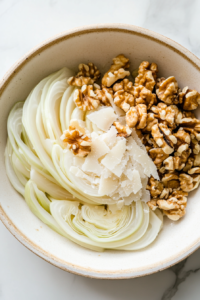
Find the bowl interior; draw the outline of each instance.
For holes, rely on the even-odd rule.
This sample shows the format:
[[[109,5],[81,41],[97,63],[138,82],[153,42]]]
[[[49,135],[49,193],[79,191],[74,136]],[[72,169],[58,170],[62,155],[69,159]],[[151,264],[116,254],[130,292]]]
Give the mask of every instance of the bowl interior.
[[[0,92],[0,128],[1,132],[0,155],[0,188],[1,217],[8,228],[20,241],[33,251],[52,263],[64,269],[88,276],[107,278],[121,278],[132,277],[150,273],[166,267],[187,255],[197,247],[200,241],[200,220],[199,216],[200,204],[198,190],[190,194],[188,204],[186,217],[175,223],[165,220],[163,229],[154,243],[144,250],[132,252],[116,251],[106,251],[102,253],[97,253],[83,248],[62,237],[50,229],[32,214],[22,197],[12,187],[6,175],[4,160],[4,151],[7,137],[6,124],[9,111],[15,102],[25,100],[30,91],[41,79],[64,66],[77,70],[78,63],[94,62],[102,72],[110,65],[112,58],[121,53],[130,58],[131,66],[131,71],[137,68],[141,61],[146,60],[157,63],[159,70],[159,75],[166,77],[173,75],[175,76],[181,88],[187,85],[191,88],[199,89],[200,75],[197,59],[180,46],[158,35],[139,29],[127,30],[123,28],[108,28],[101,27],[88,30],[76,31],[62,36],[34,51],[22,60],[15,68],[14,72],[9,72],[2,81],[3,86]]]

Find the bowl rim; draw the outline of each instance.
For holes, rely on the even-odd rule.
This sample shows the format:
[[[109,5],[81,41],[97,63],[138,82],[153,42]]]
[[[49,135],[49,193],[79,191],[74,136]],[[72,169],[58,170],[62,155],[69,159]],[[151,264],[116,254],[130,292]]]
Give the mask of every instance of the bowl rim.
[[[77,27],[55,35],[34,47],[29,52],[24,55],[8,70],[0,81],[0,97],[12,79],[28,61],[32,59],[39,53],[43,52],[48,48],[64,40],[80,35],[96,32],[110,31],[121,32],[137,35],[153,40],[167,47],[180,55],[185,59],[191,63],[194,67],[200,71],[200,59],[183,46],[172,40],[160,34],[147,29],[132,25],[117,23],[110,24],[99,24]],[[20,231],[13,223],[6,214],[1,205],[0,206],[0,219],[5,226],[18,241],[31,251],[43,259],[55,266],[63,270],[79,275],[92,278],[105,279],[125,279],[138,277],[148,275],[165,269],[181,261],[187,257],[200,247],[200,239],[196,240],[192,245],[185,247],[186,248],[173,257],[169,257],[165,262],[155,264],[147,268],[130,269],[121,271],[103,271],[93,270],[90,268],[84,268],[59,259],[44,250],[35,244]]]

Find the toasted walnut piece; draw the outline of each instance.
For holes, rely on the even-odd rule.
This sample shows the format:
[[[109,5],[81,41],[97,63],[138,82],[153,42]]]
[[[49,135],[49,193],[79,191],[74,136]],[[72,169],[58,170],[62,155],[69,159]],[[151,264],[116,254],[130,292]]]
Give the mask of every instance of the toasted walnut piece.
[[[118,80],[121,79],[125,78],[125,77],[130,75],[130,72],[125,70],[125,69],[129,68],[130,64],[129,63],[129,59],[127,58],[122,54],[121,54],[114,58],[113,59],[113,63],[110,68],[104,75],[102,79],[102,84],[107,87],[109,87]]]
[[[133,84],[130,80],[129,82],[129,79],[126,78],[121,81],[116,83],[115,83],[113,87],[113,91],[116,92],[120,90],[122,90],[133,95],[134,95],[134,89]]]
[[[131,107],[127,113],[126,114],[126,122],[129,127],[132,128],[136,127],[137,123],[138,123],[139,117],[138,111],[136,107]]]
[[[157,203],[158,207],[163,210],[163,213],[170,219],[174,221],[176,221],[178,220],[185,215],[186,211],[185,211],[187,204],[187,196],[188,194],[181,191],[175,191],[170,195],[169,199],[165,200],[158,200]]]
[[[155,141],[159,147],[163,149],[163,150],[166,154],[170,154],[174,151],[174,147],[173,145],[177,142],[176,138],[172,135],[170,130],[166,125],[162,124],[157,124],[152,127],[152,135]]]
[[[178,90],[178,84],[174,76],[170,76],[172,77],[168,77],[167,79],[163,78],[158,79],[156,91],[158,98],[166,104],[168,105],[177,104],[179,103],[178,98],[178,94],[177,96]]]
[[[194,163],[194,157],[189,157],[186,163],[185,162],[185,167],[183,168],[183,172],[187,172],[193,167]]]
[[[156,198],[161,194],[164,188],[164,187],[163,183],[157,180],[152,177],[149,180],[148,184],[146,188],[146,189],[150,191],[151,197]]]
[[[200,152],[196,155],[194,155],[194,164],[193,162],[194,167],[200,166]]]
[[[183,117],[181,118],[187,118],[196,119],[194,113],[195,112],[189,111],[183,111],[185,110],[182,111]]]
[[[147,144],[152,145],[153,148],[157,148],[157,145],[155,141],[151,136],[149,133],[148,134],[144,134],[144,144]]]
[[[147,203],[151,210],[155,211],[158,207],[157,205],[157,201],[153,199],[151,199],[151,200],[147,202]]]
[[[175,146],[176,152],[176,156],[181,156],[182,153],[188,149],[191,141],[190,134],[187,133],[183,128],[179,128],[179,129],[175,134],[174,132],[174,136],[177,138],[177,142]]]
[[[171,171],[177,170],[181,170],[185,167],[185,163],[182,163],[181,158],[177,156],[175,157],[171,156],[167,158],[163,163],[165,167],[166,170]]]
[[[157,65],[155,63],[151,63],[151,65],[148,61],[144,61],[139,65],[138,75],[135,79],[135,87],[137,87],[141,85],[145,87],[147,89],[151,91],[153,91],[154,85],[155,87],[157,73],[158,71]]]
[[[118,91],[114,94],[114,103],[120,108],[126,112],[130,109],[130,107],[134,106],[134,99],[133,95],[129,94],[130,93],[125,92],[122,90]]]
[[[154,163],[157,167],[158,168],[160,168],[162,165],[162,163],[169,155],[164,152],[161,148],[153,148],[155,149],[150,149],[149,152],[149,154],[152,159]]]
[[[132,131],[128,126],[123,126],[125,125],[120,124],[120,122],[114,122],[113,124],[117,130],[118,131],[117,135],[125,138],[129,137],[131,135]]]
[[[77,89],[74,93],[74,101],[77,107],[82,110],[85,111],[89,111],[94,109],[97,108],[100,102],[97,97],[93,90],[93,86],[91,85],[85,85],[80,89],[82,90]]]
[[[179,102],[182,103],[184,111],[185,110],[193,110],[197,109],[197,108],[200,104],[200,94],[195,90],[188,89],[188,87],[185,87],[179,95]]]
[[[191,169],[188,171],[188,174],[191,174],[189,175],[194,174],[200,174],[200,167],[195,167]]]
[[[97,68],[93,63],[89,63],[87,64],[79,64],[79,71],[76,76],[71,77],[68,79],[68,83],[73,86],[77,86],[80,87],[84,85],[90,85],[94,84],[95,80],[96,82],[99,77],[100,79],[101,74],[99,70]]]
[[[162,178],[162,182],[163,182],[165,187],[168,188],[176,189],[179,188],[180,184],[179,179],[179,173],[174,171],[175,172],[170,172],[166,174],[165,173],[163,177]]]
[[[179,99],[179,103],[182,104],[183,104],[186,93],[187,92],[189,88],[187,86],[183,88],[181,92],[181,89],[178,94]]]
[[[190,144],[191,140],[190,135],[181,127],[174,135],[177,139],[177,144],[178,148],[181,144],[185,143]]]
[[[133,83],[127,79],[125,79],[118,83],[117,83],[113,86],[114,96],[114,102],[115,104],[126,112],[128,111],[130,107],[134,106],[135,103],[133,94],[134,92],[134,90]]]
[[[193,154],[197,155],[200,151],[200,145],[198,140],[194,138],[195,139],[192,139],[190,146],[192,150]]]
[[[172,193],[172,188],[164,188],[162,192],[163,193],[161,193],[159,198],[162,199],[168,199],[170,194]]]
[[[69,129],[65,131],[64,132],[61,138],[63,141],[64,145],[65,145],[70,149],[72,150],[74,154],[78,156],[83,157],[87,156],[91,151],[91,140],[88,134],[85,134],[76,128],[72,126],[69,126]]]
[[[182,175],[181,173],[179,177],[180,181],[180,185],[182,190],[188,192],[193,191],[191,190],[195,189],[195,182],[193,182],[194,180],[193,181],[193,176],[191,176],[187,174],[183,173]]]
[[[150,109],[152,105],[156,104],[157,103],[156,94],[153,93],[148,89],[141,85],[140,85],[136,87],[135,86],[134,92],[134,96],[136,105],[139,104],[145,104],[147,105],[147,109]]]
[[[167,106],[167,105],[163,103],[160,103],[156,106],[152,106],[151,109],[155,115],[155,118],[158,118],[160,122],[165,121],[168,126],[173,128],[174,129],[179,124],[181,119],[182,119],[182,113],[178,108],[176,105],[171,105]]]
[[[131,107],[127,113],[126,114],[126,121],[127,125],[131,128],[137,127],[137,129],[142,129],[146,127],[147,113],[147,109],[146,105],[142,104],[140,104],[135,107]]]
[[[143,131],[147,132],[151,132],[153,126],[158,123],[158,121],[155,117],[154,113],[148,113],[147,116],[147,120],[146,122],[147,124]]]
[[[163,163],[165,167],[166,170],[173,171],[175,170],[173,158],[174,157],[170,156],[168,158],[163,161]]]
[[[110,102],[113,97],[113,90],[110,88],[102,87],[102,89],[97,89],[95,90],[95,94],[96,94],[98,99],[103,105],[107,106],[111,106],[111,102]]]
[[[200,120],[196,119],[197,118],[188,117],[187,118],[183,118],[180,123],[180,126],[184,128],[184,130],[190,133],[191,134],[191,138],[196,138],[199,142],[200,140]]]

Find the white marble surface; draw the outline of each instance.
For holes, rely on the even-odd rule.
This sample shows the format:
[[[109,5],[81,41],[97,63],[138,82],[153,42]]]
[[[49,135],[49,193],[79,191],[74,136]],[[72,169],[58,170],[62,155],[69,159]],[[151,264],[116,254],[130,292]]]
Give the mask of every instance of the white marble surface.
[[[170,0],[166,1],[156,0],[103,0],[99,1],[81,0],[0,0],[0,78],[14,62],[34,46],[50,36],[67,29],[83,25],[105,22],[120,22],[138,25],[156,31],[177,41],[200,57],[200,0]],[[8,232],[1,222],[0,224],[0,299],[7,300],[60,299],[79,299],[96,300],[105,299],[126,300],[130,299],[135,300],[195,300],[200,299],[200,249],[188,259],[169,269],[146,277],[119,281],[99,280],[84,278],[60,270],[44,261],[32,253],[23,246]]]

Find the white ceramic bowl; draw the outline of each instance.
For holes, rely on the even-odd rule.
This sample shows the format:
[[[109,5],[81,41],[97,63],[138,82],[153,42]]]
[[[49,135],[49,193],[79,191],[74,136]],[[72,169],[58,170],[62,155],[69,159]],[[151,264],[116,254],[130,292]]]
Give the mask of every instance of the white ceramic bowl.
[[[121,53],[129,57],[131,62],[131,70],[136,69],[142,60],[147,60],[158,64],[160,75],[166,77],[174,74],[180,87],[187,86],[200,90],[199,84],[200,80],[200,60],[182,46],[171,40],[156,33],[138,27],[119,24],[107,24],[76,29],[60,34],[38,46],[16,63],[8,72],[0,82],[0,129],[1,133],[0,154],[0,218],[11,233],[23,244],[33,252],[54,265],[65,270],[81,275],[98,278],[109,278],[114,279],[135,277],[149,274],[166,268],[182,260],[198,248],[200,244],[200,203],[199,199],[200,191],[198,190],[190,194],[186,216],[178,222],[174,223],[165,220],[164,227],[155,242],[146,249],[134,252],[116,251],[106,251],[102,253],[98,253],[82,248],[56,233],[40,221],[29,209],[23,198],[12,187],[6,175],[4,160],[4,151],[7,137],[6,124],[9,111],[15,102],[25,100],[30,91],[41,79],[64,66],[75,69],[80,62],[93,62],[103,71],[111,62],[113,57]]]

